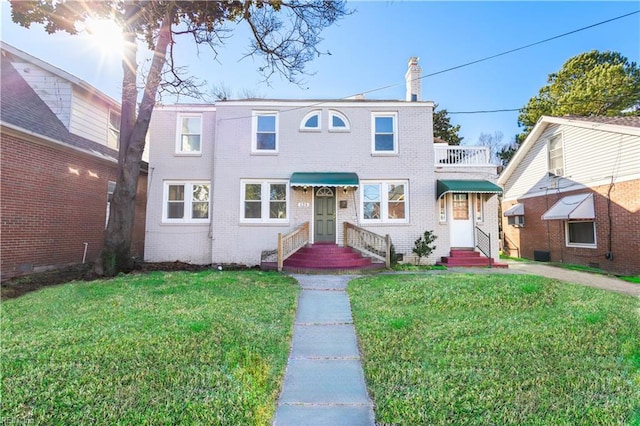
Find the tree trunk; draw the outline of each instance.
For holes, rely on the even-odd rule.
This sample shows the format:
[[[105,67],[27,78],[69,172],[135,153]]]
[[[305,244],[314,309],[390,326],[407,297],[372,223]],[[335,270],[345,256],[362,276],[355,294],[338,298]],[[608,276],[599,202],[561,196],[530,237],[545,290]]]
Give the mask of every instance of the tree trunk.
[[[166,59],[167,48],[171,40],[171,15],[169,11],[162,23],[154,51],[154,55],[145,86],[141,103],[136,117],[136,108],[138,91],[136,87],[137,73],[137,50],[135,36],[136,14],[140,11],[134,2],[126,2],[125,7],[125,16],[128,27],[124,28],[123,86],[122,95],[120,141],[118,164],[118,175],[110,209],[110,215],[104,239],[104,245],[92,271],[99,276],[113,276],[120,272],[127,272],[132,269],[131,244],[135,213],[137,188],[146,135],[155,103],[162,72]]]

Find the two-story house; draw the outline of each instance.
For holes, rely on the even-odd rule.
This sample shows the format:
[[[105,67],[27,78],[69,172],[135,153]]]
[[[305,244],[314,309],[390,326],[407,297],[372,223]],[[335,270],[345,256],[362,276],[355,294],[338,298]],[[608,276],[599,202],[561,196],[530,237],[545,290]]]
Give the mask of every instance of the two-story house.
[[[406,75],[407,100],[368,100],[361,96],[340,100],[278,100],[256,99],[221,101],[214,105],[173,105],[160,107],[155,111],[150,128],[150,178],[145,253],[146,261],[183,261],[202,264],[267,264],[270,252],[284,258],[303,245],[353,247],[361,253],[385,261],[390,242],[405,261],[414,261],[413,242],[427,230],[434,231],[438,238],[431,262],[449,254],[451,248],[459,247],[473,250],[477,242],[477,227],[493,238],[485,251],[497,261],[498,248],[497,193],[502,191],[495,183],[497,166],[489,164],[488,151],[483,148],[451,147],[433,142],[433,102],[421,100],[420,69],[416,58],[411,58]],[[319,260],[306,266],[349,268],[345,263],[332,263],[329,257],[340,250],[324,251]],[[293,256],[283,264],[294,266]]]
[[[640,274],[640,117],[543,117],[538,122],[499,178],[499,184],[504,187],[503,210],[504,244],[507,254],[535,260],[561,262],[596,267],[618,274],[633,275]]]
[[[95,260],[102,247],[109,206],[109,194],[113,192],[117,174],[118,141],[120,114],[119,103],[72,75],[3,42],[1,46],[0,147],[1,164],[0,225],[0,267],[2,279]],[[137,196],[136,227],[134,232],[132,252],[139,257],[143,255],[146,200],[146,173],[142,172]]]

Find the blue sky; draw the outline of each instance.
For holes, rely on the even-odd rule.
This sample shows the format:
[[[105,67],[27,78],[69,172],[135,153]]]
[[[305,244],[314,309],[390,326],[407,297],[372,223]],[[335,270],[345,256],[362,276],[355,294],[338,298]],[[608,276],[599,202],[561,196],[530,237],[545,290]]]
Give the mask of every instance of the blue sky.
[[[244,89],[268,98],[305,99],[341,98],[389,85],[394,87],[366,94],[369,99],[404,99],[404,77],[409,56],[419,56],[424,75],[433,73],[536,42],[635,11],[640,10],[639,1],[613,2],[508,2],[354,1],[347,4],[355,12],[324,32],[320,50],[328,50],[332,54],[319,57],[307,66],[312,73],[301,86],[290,84],[275,75],[267,86],[256,70],[261,64],[260,59],[242,58],[247,49],[248,32],[241,24],[214,61],[207,47],[200,47],[200,54],[187,38],[178,40],[179,60],[191,73],[211,84],[224,84],[238,96]],[[516,112],[481,114],[453,114],[453,112],[520,108],[546,84],[547,75],[558,70],[569,57],[594,49],[618,51],[632,61],[640,64],[640,13],[631,16],[477,64],[422,79],[423,99],[434,101],[451,112],[452,124],[460,124],[463,143],[474,144],[481,133],[502,132],[506,143],[519,131]],[[48,35],[39,26],[26,30],[11,22],[9,4],[2,1],[2,40],[26,52],[42,59],[88,82],[115,99],[120,97],[121,75],[119,59],[114,55],[103,56],[84,36]]]

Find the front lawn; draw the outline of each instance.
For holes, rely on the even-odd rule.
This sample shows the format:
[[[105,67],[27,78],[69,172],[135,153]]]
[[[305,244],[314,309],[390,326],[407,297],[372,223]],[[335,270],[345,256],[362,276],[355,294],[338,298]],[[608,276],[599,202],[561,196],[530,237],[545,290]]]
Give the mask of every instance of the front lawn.
[[[381,424],[407,425],[492,424],[556,424],[587,425],[640,424],[640,303],[637,298],[534,276],[448,274],[435,276],[415,275],[380,276],[357,279],[349,284],[354,320],[360,341],[367,384],[375,404],[376,421]]]
[[[198,273],[181,272],[123,276],[109,281],[79,282],[50,288],[2,303],[1,358],[2,362],[1,405],[0,419],[11,424],[208,424],[269,424],[272,418],[288,355],[298,289],[293,280],[275,273],[206,271]]]

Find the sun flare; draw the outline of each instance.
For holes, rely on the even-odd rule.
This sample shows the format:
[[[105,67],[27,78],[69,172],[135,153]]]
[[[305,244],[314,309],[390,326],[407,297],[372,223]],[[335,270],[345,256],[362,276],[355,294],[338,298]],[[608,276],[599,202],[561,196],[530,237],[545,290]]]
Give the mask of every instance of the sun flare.
[[[123,48],[122,29],[117,23],[112,20],[104,19],[90,19],[84,22],[84,31],[87,35],[90,42],[94,47],[100,49],[101,53],[106,56],[115,55],[121,55]]]

